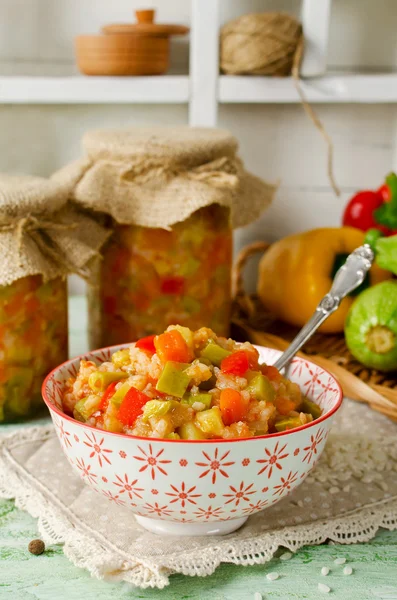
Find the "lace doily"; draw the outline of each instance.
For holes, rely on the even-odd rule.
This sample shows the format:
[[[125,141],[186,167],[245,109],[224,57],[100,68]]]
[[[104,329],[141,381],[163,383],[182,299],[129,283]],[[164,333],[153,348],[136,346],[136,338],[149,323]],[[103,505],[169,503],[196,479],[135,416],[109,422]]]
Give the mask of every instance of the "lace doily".
[[[345,400],[321,459],[313,472],[294,493],[270,508],[252,516],[240,530],[225,537],[185,538],[163,538],[150,533],[140,527],[129,510],[111,503],[87,487],[71,470],[64,457],[52,427],[48,426],[20,430],[0,442],[0,497],[15,498],[17,506],[38,519],[39,531],[46,543],[63,543],[66,556],[77,566],[85,568],[95,577],[122,580],[143,588],[167,586],[171,573],[202,576],[211,574],[222,561],[245,565],[266,563],[281,545],[293,551],[307,544],[319,544],[328,539],[347,544],[366,541],[374,536],[379,527],[397,530],[397,425],[362,405]]]

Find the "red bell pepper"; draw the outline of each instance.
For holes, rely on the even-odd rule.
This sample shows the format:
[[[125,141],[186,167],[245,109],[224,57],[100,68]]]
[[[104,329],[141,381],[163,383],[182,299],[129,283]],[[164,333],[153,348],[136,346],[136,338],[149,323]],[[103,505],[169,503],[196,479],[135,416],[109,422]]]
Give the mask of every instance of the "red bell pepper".
[[[397,232],[397,177],[393,172],[386,177],[386,182],[376,191],[369,190],[361,191],[354,195],[348,203],[343,214],[343,226],[351,226],[364,231],[371,229],[377,229],[387,236]]]
[[[101,412],[105,412],[112,396],[114,395],[116,386],[119,382],[118,381],[114,381],[108,386],[103,394],[100,402],[99,409]]]
[[[189,363],[192,359],[192,354],[187,345],[186,342],[180,332],[176,330],[171,330],[155,337],[154,344],[158,355],[162,363],[164,364],[168,361],[176,362]]]
[[[130,427],[134,426],[136,420],[141,413],[144,406],[151,398],[133,387],[132,387],[125,396],[120,406],[118,413],[118,418],[125,426]]]
[[[155,340],[156,335],[152,335],[142,338],[136,342],[135,347],[136,347],[142,350],[151,354],[151,355],[155,354],[156,350],[154,343],[154,338]]]
[[[221,370],[223,373],[236,375],[242,377],[245,375],[250,366],[247,354],[245,351],[242,350],[235,352],[225,358],[221,362]]]

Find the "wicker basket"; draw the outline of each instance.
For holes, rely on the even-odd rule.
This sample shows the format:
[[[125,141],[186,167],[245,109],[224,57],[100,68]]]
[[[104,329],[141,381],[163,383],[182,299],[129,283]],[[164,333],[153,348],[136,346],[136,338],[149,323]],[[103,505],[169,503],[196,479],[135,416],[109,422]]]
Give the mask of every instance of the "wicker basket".
[[[374,409],[397,421],[397,379],[396,374],[384,373],[364,367],[353,358],[346,346],[343,334],[327,335],[317,333],[304,346],[305,354],[299,353],[320,366],[326,368],[337,377],[343,389],[345,395],[355,400],[366,402]],[[243,249],[238,256],[234,266],[233,281],[234,293],[233,334],[237,339],[247,338],[253,343],[284,350],[299,331],[299,329],[277,320],[271,315],[265,311],[257,295],[247,295],[243,286],[243,270],[248,259],[254,254],[265,251],[270,245],[264,242],[258,242]]]

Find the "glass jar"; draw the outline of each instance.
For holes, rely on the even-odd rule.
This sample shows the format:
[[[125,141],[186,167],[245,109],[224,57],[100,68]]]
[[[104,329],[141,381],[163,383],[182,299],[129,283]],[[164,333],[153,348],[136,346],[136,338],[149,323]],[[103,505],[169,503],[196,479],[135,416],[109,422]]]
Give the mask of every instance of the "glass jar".
[[[114,233],[104,250],[98,274],[99,282],[90,292],[90,320],[91,342],[93,346],[105,346],[134,341],[142,337],[163,331],[168,325],[177,323],[195,329],[204,326],[210,327],[219,335],[228,336],[230,322],[231,302],[232,231],[230,226],[229,209],[215,204],[197,210],[188,219],[172,226],[170,230],[132,225],[115,225]]]
[[[44,283],[42,275],[22,277],[7,286],[0,286],[0,423],[32,416],[44,406],[41,395],[41,387],[45,376],[54,368],[68,359],[67,298],[67,283],[65,279],[57,278]]]

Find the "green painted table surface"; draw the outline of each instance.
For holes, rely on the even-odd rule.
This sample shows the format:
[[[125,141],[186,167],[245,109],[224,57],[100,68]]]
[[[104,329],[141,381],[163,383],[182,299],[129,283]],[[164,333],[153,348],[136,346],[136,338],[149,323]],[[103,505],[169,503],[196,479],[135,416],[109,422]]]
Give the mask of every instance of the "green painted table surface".
[[[27,547],[29,541],[38,535],[35,519],[15,508],[13,501],[0,501],[0,600],[103,600],[140,599],[155,600],[166,598],[172,600],[253,600],[255,592],[260,592],[264,600],[315,599],[325,597],[317,588],[319,582],[327,584],[331,589],[330,598],[349,600],[397,600],[397,532],[380,531],[370,543],[347,546],[335,545],[308,546],[300,550],[286,563],[276,558],[265,565],[246,567],[231,565],[222,565],[212,576],[204,578],[192,578],[179,575],[172,576],[170,585],[162,590],[140,590],[122,583],[110,583],[94,579],[84,570],[74,567],[63,554],[61,545],[49,547],[44,554],[38,557],[29,554]],[[86,337],[85,306],[83,298],[72,298],[70,303],[71,331],[71,355],[83,353],[86,349]],[[351,576],[343,576],[342,567],[334,566],[333,559],[344,556],[355,571]],[[274,582],[266,580],[266,572],[279,572],[280,578]],[[331,572],[327,577],[321,576],[320,571],[323,566],[330,566]],[[0,433],[12,431],[17,426],[2,426]]]

